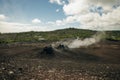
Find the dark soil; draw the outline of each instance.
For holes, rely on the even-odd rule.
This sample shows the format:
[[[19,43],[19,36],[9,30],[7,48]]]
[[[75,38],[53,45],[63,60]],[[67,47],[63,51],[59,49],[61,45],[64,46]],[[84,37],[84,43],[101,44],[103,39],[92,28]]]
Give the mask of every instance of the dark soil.
[[[41,44],[43,43],[37,44],[37,43],[33,45],[19,45],[21,46],[13,45],[11,46],[5,45],[1,47],[0,48],[0,80],[120,80],[120,42],[118,41],[105,41],[86,47],[84,47],[76,49],[52,49],[48,47],[47,48],[46,50],[45,46],[48,44]],[[49,50],[51,50],[49,55]]]

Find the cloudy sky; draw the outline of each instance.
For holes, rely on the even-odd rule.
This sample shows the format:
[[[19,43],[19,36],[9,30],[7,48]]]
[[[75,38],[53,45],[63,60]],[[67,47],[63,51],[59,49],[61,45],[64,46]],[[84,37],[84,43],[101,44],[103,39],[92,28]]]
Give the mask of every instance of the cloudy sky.
[[[82,29],[101,30],[120,30],[120,0],[0,0],[0,31],[1,33],[10,32],[16,32],[35,31],[48,31],[53,30],[66,28],[73,27]]]

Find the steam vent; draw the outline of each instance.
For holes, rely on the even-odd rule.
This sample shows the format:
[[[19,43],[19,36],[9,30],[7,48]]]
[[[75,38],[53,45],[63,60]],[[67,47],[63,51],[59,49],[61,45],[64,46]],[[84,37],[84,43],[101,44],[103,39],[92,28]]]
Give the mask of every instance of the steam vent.
[[[67,46],[63,44],[59,44],[57,47],[57,49],[59,49],[64,50],[69,48]]]
[[[0,0],[0,80],[120,80],[120,0]]]
[[[48,57],[46,58],[51,58],[55,56],[54,50],[52,46],[51,45],[49,46],[45,46],[39,54],[40,57],[43,58]]]

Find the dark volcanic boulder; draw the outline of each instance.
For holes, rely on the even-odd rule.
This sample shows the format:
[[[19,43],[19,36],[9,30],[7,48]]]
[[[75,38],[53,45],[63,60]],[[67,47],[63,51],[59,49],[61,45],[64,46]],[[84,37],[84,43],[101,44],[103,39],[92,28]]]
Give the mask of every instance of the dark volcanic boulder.
[[[67,49],[69,48],[65,45],[61,44],[59,45],[58,45],[57,49],[64,49],[62,50]]]
[[[52,46],[47,46],[43,48],[43,49],[39,54],[39,55],[41,58],[46,57],[54,57],[55,55],[54,50]]]

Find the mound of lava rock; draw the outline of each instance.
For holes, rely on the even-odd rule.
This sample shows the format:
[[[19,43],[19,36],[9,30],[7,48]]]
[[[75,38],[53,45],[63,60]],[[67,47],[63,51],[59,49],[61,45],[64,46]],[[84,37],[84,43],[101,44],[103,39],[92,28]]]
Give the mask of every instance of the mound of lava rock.
[[[57,47],[57,49],[62,49],[63,50],[68,49],[68,46],[61,44],[60,43]]]
[[[43,48],[41,52],[39,52],[39,57],[42,58],[46,58],[44,57],[51,58],[55,56],[55,52],[52,46],[50,45],[51,46],[47,46]]]

